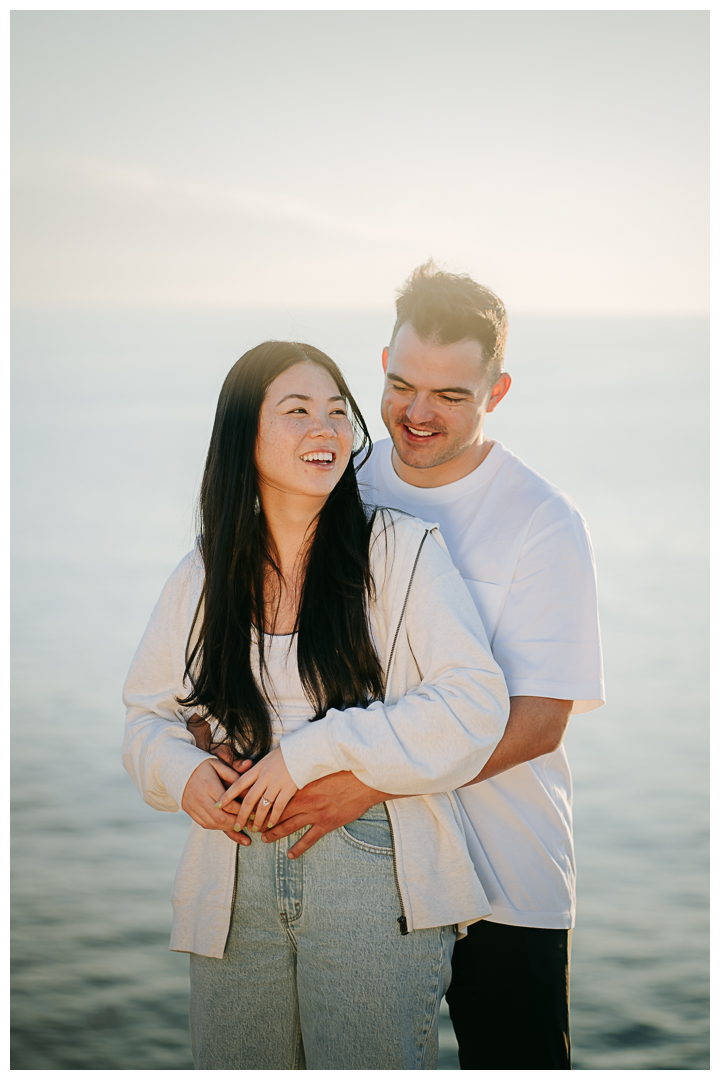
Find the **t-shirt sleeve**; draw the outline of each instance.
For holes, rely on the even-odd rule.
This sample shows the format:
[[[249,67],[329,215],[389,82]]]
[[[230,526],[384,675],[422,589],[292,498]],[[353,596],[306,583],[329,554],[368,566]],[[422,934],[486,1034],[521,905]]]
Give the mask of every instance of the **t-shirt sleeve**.
[[[510,696],[549,697],[574,701],[573,713],[590,712],[604,703],[605,698],[597,599],[595,563],[589,535],[584,521],[577,511],[564,505],[559,510],[555,503],[538,509],[521,551],[493,641],[493,653],[505,676]]]

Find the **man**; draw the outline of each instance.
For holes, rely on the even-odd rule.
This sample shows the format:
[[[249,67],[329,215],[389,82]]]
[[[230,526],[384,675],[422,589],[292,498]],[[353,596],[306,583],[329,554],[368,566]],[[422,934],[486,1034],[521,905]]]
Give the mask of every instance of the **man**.
[[[381,410],[390,438],[379,443],[361,474],[368,501],[400,508],[429,521],[436,521],[481,614],[496,659],[505,674],[512,708],[505,734],[479,776],[459,793],[470,852],[492,908],[492,915],[468,928],[468,936],[457,943],[453,960],[453,981],[447,996],[463,1069],[570,1069],[568,976],[575,879],[571,824],[571,780],[562,741],[570,713],[597,709],[604,697],[593,556],[584,521],[570,500],[497,442],[485,439],[482,423],[510,389],[511,379],[502,369],[508,317],[499,298],[467,277],[440,272],[430,262],[415,271],[397,300],[397,318],[389,346],[382,352],[386,377]],[[309,824],[313,825],[293,849],[299,855],[328,831],[355,819],[373,804],[393,796],[366,787],[350,773],[339,773],[307,785],[290,803],[280,824],[265,835],[272,840]]]

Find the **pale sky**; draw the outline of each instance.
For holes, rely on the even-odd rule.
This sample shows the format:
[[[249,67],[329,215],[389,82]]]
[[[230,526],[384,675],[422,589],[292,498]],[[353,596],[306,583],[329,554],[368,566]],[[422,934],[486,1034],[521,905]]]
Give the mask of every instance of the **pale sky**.
[[[675,314],[705,312],[708,305],[708,13],[675,11],[309,11],[28,11],[12,13],[13,293],[17,305],[385,307],[412,268],[431,256],[452,270],[467,272],[499,293],[511,310]]]

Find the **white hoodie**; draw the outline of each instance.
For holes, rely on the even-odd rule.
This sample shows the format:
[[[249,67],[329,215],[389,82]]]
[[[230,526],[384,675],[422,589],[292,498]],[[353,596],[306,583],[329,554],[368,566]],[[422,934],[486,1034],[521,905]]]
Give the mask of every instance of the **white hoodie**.
[[[477,776],[502,736],[510,705],[502,673],[493,659],[479,614],[435,527],[397,512],[377,516],[371,543],[371,568],[377,592],[370,614],[373,637],[386,677],[386,697],[366,708],[330,709],[326,716],[283,737],[280,744],[287,767],[299,789],[321,776],[348,769],[370,787],[395,794],[426,793],[388,802],[399,893],[408,931],[453,923],[463,928],[491,911],[467,850],[456,797],[451,791]],[[189,776],[209,754],[197,748],[185,720],[194,710],[178,706],[176,698],[188,692],[183,680],[186,644],[203,581],[202,559],[196,549],[183,559],[166,584],[131,665],[124,691],[127,716],[123,763],[147,803],[160,810],[178,812]],[[222,958],[229,928],[236,875],[236,844],[220,830],[206,830],[192,822],[173,890],[174,919],[170,949]]]

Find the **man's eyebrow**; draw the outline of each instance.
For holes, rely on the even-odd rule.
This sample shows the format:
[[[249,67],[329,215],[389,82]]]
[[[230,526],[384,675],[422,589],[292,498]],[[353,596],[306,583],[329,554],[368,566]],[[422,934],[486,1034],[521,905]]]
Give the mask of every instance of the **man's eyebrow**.
[[[474,392],[468,388],[460,387],[447,387],[445,388],[435,389],[431,392],[438,394],[453,393],[470,397],[474,396]],[[403,384],[409,388],[416,389],[413,385],[401,377],[391,372],[387,372],[387,377],[392,380]]]
[[[438,393],[442,394],[451,393],[468,396],[473,396],[474,392],[468,388],[460,387],[446,387],[448,388],[443,388],[432,391],[434,393]]]
[[[392,372],[388,371],[387,373],[387,377],[397,382],[403,383],[407,387],[414,389],[413,385],[406,380]]]
[[[298,393],[289,393],[282,398],[277,404],[278,406],[287,400],[293,398],[305,401],[312,401],[312,396]],[[327,400],[331,402],[334,401],[345,401],[344,397],[341,395],[336,395],[328,398]]]

